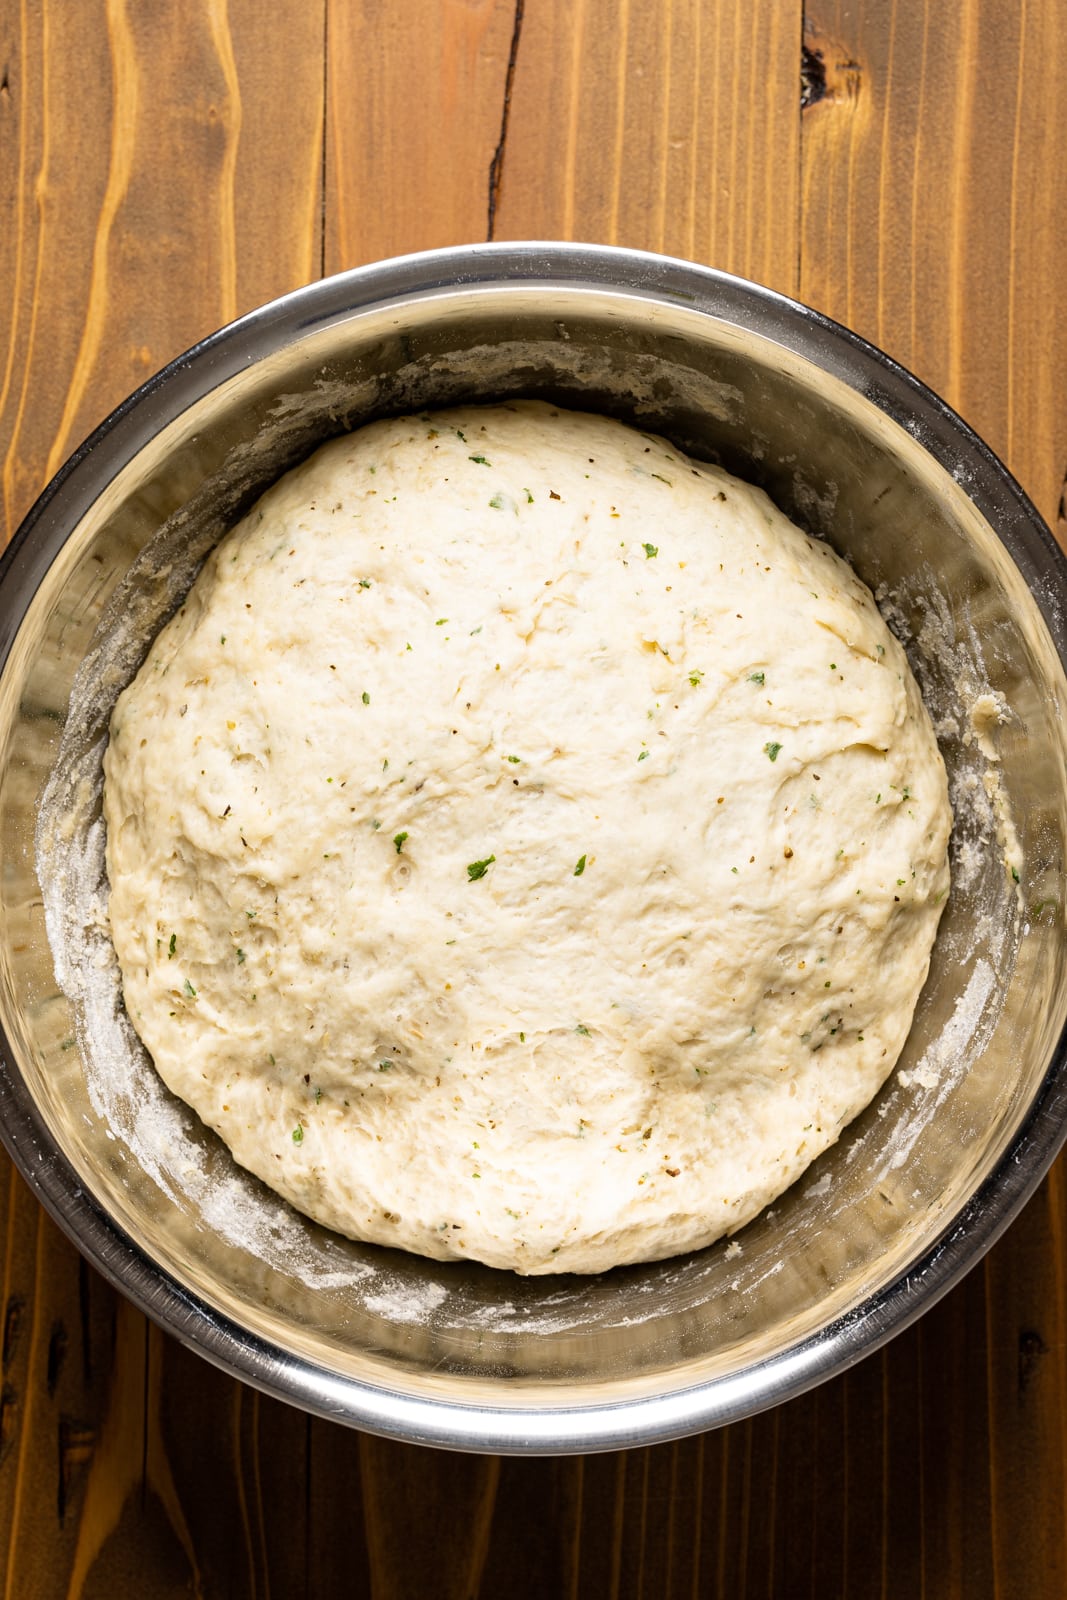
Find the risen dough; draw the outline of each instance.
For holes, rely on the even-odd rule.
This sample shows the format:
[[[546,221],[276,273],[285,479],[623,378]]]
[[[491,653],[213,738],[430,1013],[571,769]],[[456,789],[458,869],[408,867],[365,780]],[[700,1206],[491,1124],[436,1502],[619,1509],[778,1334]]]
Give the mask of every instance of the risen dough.
[[[274,487],[218,549],[113,713],[105,792],[112,923],[128,1011],[165,1081],[222,1135],[238,1160],[307,1213],[344,1233],[441,1257],[470,1257],[523,1272],[591,1271],[698,1247],[736,1229],[784,1189],[868,1102],[892,1067],[909,1027],[947,887],[948,807],[944,769],[907,661],[864,587],[834,553],[790,524],[761,492],[608,419],[526,403],[381,422],[331,442]]]

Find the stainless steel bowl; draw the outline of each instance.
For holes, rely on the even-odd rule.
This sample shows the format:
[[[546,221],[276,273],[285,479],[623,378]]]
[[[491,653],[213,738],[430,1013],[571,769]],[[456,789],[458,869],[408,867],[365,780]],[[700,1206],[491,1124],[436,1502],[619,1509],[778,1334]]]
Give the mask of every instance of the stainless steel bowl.
[[[0,1111],[6,1145],[43,1202],[90,1259],[150,1315],[214,1362],[279,1397],[374,1431],[457,1448],[529,1453],[605,1449],[661,1440],[743,1417],[847,1367],[914,1318],[979,1258],[1038,1183],[1064,1137],[1065,926],[1064,561],[1031,505],[995,458],[941,402],[887,358],[818,314],[753,285],[687,264],[616,249],[530,244],[474,247],[400,259],[314,284],[242,319],[173,363],[120,408],[73,457],[36,505],[4,559],[0,591],[2,887]],[[100,911],[99,767],[110,704],[210,545],[262,489],[324,437],[379,414],[519,393],[618,414],[764,485],[787,512],[836,544],[877,592],[908,644],[938,725],[958,807],[954,887],[901,1073],[802,1181],[728,1247],[589,1279],[524,1280],[471,1265],[445,1265],[343,1241],[295,1215],[231,1162],[224,1148],[158,1086],[117,1011]],[[1015,827],[1023,853],[1018,885],[1005,863],[1005,831]],[[45,908],[65,986],[57,987]]]

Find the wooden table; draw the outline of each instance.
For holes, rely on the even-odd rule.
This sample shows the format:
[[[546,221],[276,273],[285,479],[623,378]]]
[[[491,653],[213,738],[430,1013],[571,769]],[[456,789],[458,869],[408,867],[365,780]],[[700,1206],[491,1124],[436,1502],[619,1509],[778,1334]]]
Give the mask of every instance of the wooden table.
[[[0,42],[0,292],[10,335],[0,353],[0,456],[8,533],[70,450],[117,401],[173,355],[232,316],[316,276],[404,250],[491,238],[581,238],[664,250],[750,276],[822,308],[880,344],[949,399],[1006,460],[1063,539],[1067,530],[1067,0],[343,0],[3,0]],[[219,1374],[148,1324],[79,1259],[4,1161],[0,1528],[4,1597],[143,1597],[605,1597],[1062,1597],[1067,1590],[1067,1196],[1063,1161],[988,1260],[910,1331],[844,1377],[753,1421],[671,1446],[584,1459],[518,1461],[451,1456],[366,1438],[267,1400]]]

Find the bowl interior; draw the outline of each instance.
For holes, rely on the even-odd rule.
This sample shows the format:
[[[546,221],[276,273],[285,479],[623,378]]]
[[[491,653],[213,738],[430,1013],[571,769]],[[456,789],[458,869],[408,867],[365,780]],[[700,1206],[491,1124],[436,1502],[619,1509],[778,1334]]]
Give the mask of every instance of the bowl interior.
[[[974,441],[855,343],[765,295],[737,309],[729,284],[716,301],[592,282],[495,280],[334,299],[319,315],[245,323],[148,391],[93,444],[41,508],[5,579],[10,654],[0,685],[1,989],[11,1120],[31,1114],[40,1145],[134,1245],[142,1260],[196,1300],[180,1332],[222,1360],[211,1328],[232,1327],[250,1351],[245,1374],[271,1385],[256,1360],[303,1375],[290,1391],[332,1413],[367,1422],[366,1385],[404,1400],[499,1413],[490,1445],[522,1444],[523,1414],[701,1392],[696,1421],[722,1420],[775,1398],[770,1364],[835,1327],[847,1330],[932,1249],[1003,1159],[1042,1090],[1065,1022],[1064,855],[1067,771],[1060,713],[1065,687],[1053,611],[1063,574]],[[122,1015],[103,922],[100,760],[111,706],[212,544],[263,488],[325,437],[378,415],[518,394],[614,414],[763,485],[784,509],[847,555],[906,640],[949,765],[955,816],[952,893],[902,1065],[875,1102],[806,1176],[730,1245],[594,1278],[523,1279],[476,1266],[440,1264],[343,1240],[304,1220],[234,1165],[221,1143],[159,1085]],[[839,1358],[864,1344],[855,1330],[839,1337]],[[173,1288],[155,1310],[173,1325]]]

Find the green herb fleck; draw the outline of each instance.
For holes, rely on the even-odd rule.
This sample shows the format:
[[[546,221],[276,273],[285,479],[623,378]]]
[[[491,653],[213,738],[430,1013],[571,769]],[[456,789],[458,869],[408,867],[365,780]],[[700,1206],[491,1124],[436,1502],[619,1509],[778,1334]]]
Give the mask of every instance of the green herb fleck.
[[[197,991],[188,978],[186,978],[184,982],[184,992],[189,998],[197,998]]]
[[[168,960],[174,957],[176,953],[176,933],[171,933],[168,948]]]
[[[298,1122],[292,1133],[292,1140],[294,1144],[298,1145],[303,1142],[304,1132],[302,1125]]]
[[[775,762],[783,746],[778,741],[769,741],[764,746],[764,751],[771,762]]]
[[[512,764],[521,764],[521,758],[513,754],[505,757],[508,762]]]
[[[520,1030],[519,1036],[520,1042],[525,1043],[525,1033]]]
[[[491,464],[484,455],[474,454],[475,455],[470,455],[468,459],[477,464],[488,466],[492,465]]]
[[[408,831],[402,831],[393,837],[393,842],[398,855],[402,852],[404,844],[409,836]]]
[[[642,761],[648,758],[650,752],[646,749],[641,751],[637,758],[638,762]]]
[[[377,1070],[384,1072],[388,1072],[392,1070],[393,1066],[393,1062],[386,1060],[380,1060],[377,1065]]]
[[[590,1030],[583,1024],[579,1023],[575,1028],[575,1032],[580,1035],[587,1037],[590,1037]]]
[[[830,662],[830,670],[833,671],[837,670],[837,664],[834,662]]]
[[[504,499],[502,493],[497,493],[488,501],[490,508],[497,509],[504,509]]]
[[[244,964],[246,960],[246,953],[242,948],[238,947],[236,950],[236,957],[238,964]]]
[[[699,669],[695,669],[688,674],[690,684],[695,687],[699,685],[704,675],[703,671]]]
[[[1010,869],[1012,878],[1015,883],[1020,883],[1020,876],[1016,868],[1013,865]]]
[[[584,872],[587,861],[587,855],[583,853],[578,860],[573,870],[573,876],[580,877]]]
[[[755,684],[761,687],[765,685],[765,673],[761,670],[752,672],[748,676],[747,681]]]
[[[466,869],[469,881],[473,882],[484,878],[489,868],[496,861],[495,854],[487,858],[470,863]]]
[[[445,625],[449,620],[446,616],[436,620],[435,625],[439,627]]]
[[[365,705],[370,705],[370,696],[368,691],[364,690],[361,696],[362,703]]]
[[[524,495],[525,493],[527,503],[534,503],[534,497],[528,488],[524,488]]]
[[[646,555],[646,559],[651,559],[658,556],[658,547],[650,543],[646,542],[642,546]]]
[[[358,580],[358,586],[362,589],[369,589],[371,586],[371,580],[365,578]]]

